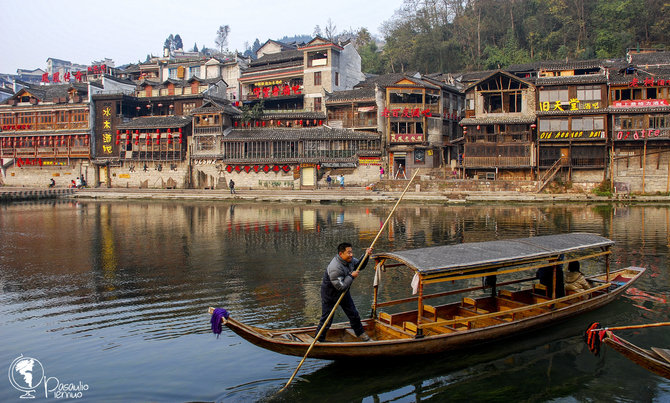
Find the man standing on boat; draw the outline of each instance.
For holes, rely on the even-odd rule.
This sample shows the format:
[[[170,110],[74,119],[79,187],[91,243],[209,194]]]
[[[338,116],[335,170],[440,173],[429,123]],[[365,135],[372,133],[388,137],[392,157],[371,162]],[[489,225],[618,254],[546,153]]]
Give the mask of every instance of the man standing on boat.
[[[368,341],[369,337],[365,332],[361,322],[360,316],[351,297],[349,289],[354,280],[359,274],[356,269],[362,260],[360,271],[367,265],[368,260],[368,256],[372,254],[372,249],[368,248],[365,254],[359,259],[353,258],[352,244],[344,242],[338,245],[338,255],[333,258],[326,269],[321,286],[322,315],[316,331],[317,333],[322,326],[326,326],[319,339],[319,343],[325,341],[328,330],[332,322],[332,318],[327,324],[325,322],[340,296],[344,292],[345,292],[340,305],[349,319],[352,328],[357,336],[363,341]]]

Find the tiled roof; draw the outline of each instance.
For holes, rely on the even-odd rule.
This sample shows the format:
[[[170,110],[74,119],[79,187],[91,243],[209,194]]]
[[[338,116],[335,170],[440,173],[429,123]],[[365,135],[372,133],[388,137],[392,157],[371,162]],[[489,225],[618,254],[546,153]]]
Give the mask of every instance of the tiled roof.
[[[303,64],[302,60],[288,61],[280,63],[263,65],[254,66],[247,69],[242,73],[242,77],[244,77],[262,74],[269,72],[274,72],[283,69],[287,69],[292,70],[298,67],[302,68]]]
[[[68,91],[73,88],[77,90],[79,96],[84,96],[88,94],[88,83],[68,83],[66,84],[40,85],[29,85],[24,89],[32,94],[41,101],[51,102],[55,98],[63,98],[68,96]]]
[[[629,53],[629,61],[630,63],[642,66],[659,65],[670,65],[670,52],[666,51],[662,52],[657,52],[635,53]]]
[[[258,66],[265,65],[280,63],[290,61],[300,60],[301,64],[303,60],[304,55],[303,51],[299,50],[286,50],[279,52],[275,53],[265,54],[261,57],[251,62],[250,67],[251,68]]]
[[[144,80],[138,84],[138,87],[145,87],[150,85],[154,89],[167,88],[167,84],[171,83],[175,85],[175,87],[189,87],[193,81],[197,81],[203,84],[214,84],[223,81],[221,77],[217,77],[208,79],[204,79],[192,77],[191,79],[187,80],[181,80],[168,78],[162,82],[155,81],[149,80]]]
[[[560,61],[547,61],[539,62],[539,68],[543,70],[564,70],[585,69],[589,69],[598,68],[603,66],[603,59],[591,59],[589,60],[582,60]]]
[[[140,70],[139,65],[135,64],[130,64],[123,70],[121,70],[125,73],[136,73],[140,72]]]
[[[483,71],[463,72],[456,75],[462,83],[467,84],[478,81],[488,76],[498,70],[481,70]]]
[[[610,106],[608,109],[609,113],[653,113],[670,112],[670,106],[663,105],[665,106],[634,107],[618,107]]]
[[[122,123],[117,126],[118,129],[144,129],[177,128],[184,127],[191,123],[191,116],[177,116],[171,115],[169,116],[148,116],[135,118],[128,122]]]
[[[634,66],[628,66],[630,67],[617,70],[610,70],[609,83],[614,85],[621,84],[626,84],[630,82],[636,77],[639,81],[643,82],[645,78],[652,78],[656,80],[661,79],[670,80],[670,66],[659,67],[637,68]],[[629,72],[630,70],[630,74],[626,74]]]
[[[337,91],[327,95],[326,98],[326,103],[331,103],[347,101],[353,101],[368,100],[375,101],[375,92],[374,88],[368,87],[364,88],[359,88],[351,90],[341,91]]]
[[[536,86],[545,85],[556,85],[579,84],[596,84],[607,83],[607,77],[603,74],[590,74],[588,75],[562,76],[554,77],[538,77],[534,79]]]
[[[321,127],[313,128],[263,128],[241,129],[234,129],[224,138],[227,140],[292,140],[315,139],[364,139],[375,140],[380,139],[380,135],[368,132]]]
[[[489,124],[503,123],[512,124],[529,124],[535,122],[536,118],[535,115],[509,116],[511,115],[500,115],[496,116],[477,118],[465,118],[460,121],[459,124],[464,125]]]
[[[280,120],[289,119],[311,119],[326,120],[326,114],[321,112],[307,111],[285,112],[274,112],[270,110],[265,110],[259,120],[263,120],[276,119]],[[234,115],[239,118],[242,114],[242,112],[238,110]]]
[[[554,116],[564,116],[581,115],[602,114],[606,114],[609,108],[605,107],[604,108],[592,109],[566,110],[562,111],[558,110],[546,111],[536,111],[536,115],[539,117]]]
[[[240,110],[227,102],[216,102],[212,100],[208,100],[201,106],[190,111],[191,115],[195,114],[206,113],[222,113],[230,115],[234,115],[241,114]]]

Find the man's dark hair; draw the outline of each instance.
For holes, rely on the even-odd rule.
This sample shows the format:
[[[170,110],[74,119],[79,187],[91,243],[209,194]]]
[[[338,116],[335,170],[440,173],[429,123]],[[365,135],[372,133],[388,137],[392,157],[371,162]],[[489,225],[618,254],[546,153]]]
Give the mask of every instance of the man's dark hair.
[[[350,243],[344,242],[340,244],[339,244],[337,248],[338,254],[345,252],[348,247],[352,247],[352,245]]]

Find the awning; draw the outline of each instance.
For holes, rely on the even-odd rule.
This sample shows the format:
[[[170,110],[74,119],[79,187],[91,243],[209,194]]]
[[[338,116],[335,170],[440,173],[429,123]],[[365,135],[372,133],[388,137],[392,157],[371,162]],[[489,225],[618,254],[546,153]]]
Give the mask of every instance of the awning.
[[[388,258],[401,262],[418,273],[425,274],[435,274],[489,266],[493,264],[510,264],[521,263],[531,259],[546,258],[575,251],[612,246],[614,242],[598,235],[589,233],[572,233],[556,235],[542,236],[527,238],[450,245],[374,254],[372,258]]]

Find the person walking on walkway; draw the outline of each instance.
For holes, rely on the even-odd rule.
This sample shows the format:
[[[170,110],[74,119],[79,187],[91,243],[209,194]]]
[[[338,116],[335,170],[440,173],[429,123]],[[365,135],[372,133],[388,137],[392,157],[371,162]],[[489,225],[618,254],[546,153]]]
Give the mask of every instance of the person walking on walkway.
[[[330,190],[332,183],[332,179],[330,175],[328,173],[326,180],[327,184],[327,188],[329,188]]]
[[[344,187],[344,177],[343,175],[339,175],[338,177],[340,188],[341,189],[345,188]]]
[[[232,178],[231,178],[229,182],[229,187],[231,195],[232,194],[236,194],[235,187],[235,183]]]

